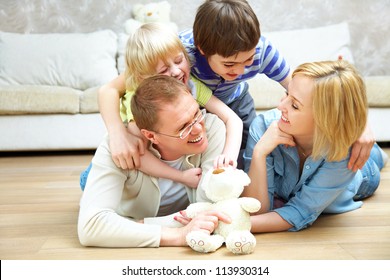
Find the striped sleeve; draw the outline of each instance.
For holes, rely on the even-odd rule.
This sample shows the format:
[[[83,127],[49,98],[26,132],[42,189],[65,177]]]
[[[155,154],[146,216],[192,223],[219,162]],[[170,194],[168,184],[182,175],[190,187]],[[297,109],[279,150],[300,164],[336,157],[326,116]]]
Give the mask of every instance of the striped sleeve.
[[[282,81],[286,78],[290,71],[290,67],[287,63],[283,56],[280,54],[278,50],[269,40],[262,36],[260,42],[260,48],[262,48],[261,64],[259,72],[266,74],[270,78],[278,82]]]

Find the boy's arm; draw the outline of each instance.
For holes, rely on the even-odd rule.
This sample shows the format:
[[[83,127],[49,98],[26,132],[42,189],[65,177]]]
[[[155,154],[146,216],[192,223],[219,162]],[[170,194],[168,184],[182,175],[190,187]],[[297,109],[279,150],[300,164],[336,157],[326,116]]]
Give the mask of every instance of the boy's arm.
[[[291,70],[290,72],[286,77],[286,78],[281,81],[280,80],[280,84],[287,90],[288,89],[288,85],[292,78],[291,74]]]
[[[205,108],[211,113],[215,114],[225,123],[226,129],[226,140],[224,148],[223,153],[216,161],[214,165],[215,168],[229,165],[236,165],[237,160],[241,144],[242,138],[243,125],[242,121],[234,111],[230,109],[227,105],[214,96],[211,96],[210,100],[205,104]]]
[[[355,172],[359,169],[362,169],[364,165],[368,159],[370,155],[371,150],[375,142],[375,138],[373,133],[368,123],[367,123],[366,127],[363,133],[359,138],[358,140],[353,143],[352,148],[351,156],[347,167]]]
[[[144,151],[144,146],[141,140],[130,136],[120,117],[119,111],[120,105],[120,98],[124,96],[125,92],[125,79],[124,74],[120,74],[119,76],[110,82],[102,86],[99,90],[98,97],[99,109],[106,126],[109,135],[110,147],[112,158],[116,165],[124,169],[132,169],[140,166],[140,154],[142,155]]]

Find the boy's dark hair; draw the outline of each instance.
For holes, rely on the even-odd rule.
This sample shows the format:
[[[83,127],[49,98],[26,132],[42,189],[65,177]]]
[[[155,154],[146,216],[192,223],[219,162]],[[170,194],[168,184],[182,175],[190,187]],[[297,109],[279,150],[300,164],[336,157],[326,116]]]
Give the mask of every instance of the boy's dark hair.
[[[193,27],[194,40],[195,46],[199,48],[206,57],[217,54],[223,57],[229,57],[241,52],[249,51],[256,47],[261,35],[259,22],[256,15],[246,0],[207,0],[198,8]]]

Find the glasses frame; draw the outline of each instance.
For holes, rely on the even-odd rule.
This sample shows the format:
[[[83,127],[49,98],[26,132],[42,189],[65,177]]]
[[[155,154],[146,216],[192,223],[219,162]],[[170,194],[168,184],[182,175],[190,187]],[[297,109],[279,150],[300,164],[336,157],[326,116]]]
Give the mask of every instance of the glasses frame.
[[[201,109],[198,114],[197,114],[192,122],[180,131],[178,136],[172,135],[167,134],[155,131],[156,134],[158,134],[169,137],[174,138],[185,139],[192,131],[194,125],[201,123],[204,119],[207,112],[206,109]]]

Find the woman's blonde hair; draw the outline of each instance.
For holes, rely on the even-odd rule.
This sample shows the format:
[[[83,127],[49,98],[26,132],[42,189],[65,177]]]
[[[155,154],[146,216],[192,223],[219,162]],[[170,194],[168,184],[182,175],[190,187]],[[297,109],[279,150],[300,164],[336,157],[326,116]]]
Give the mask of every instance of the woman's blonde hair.
[[[126,90],[133,91],[137,88],[141,81],[148,77],[156,74],[156,66],[161,59],[165,64],[169,56],[176,56],[179,52],[183,52],[185,58],[189,62],[188,56],[185,48],[181,42],[177,34],[167,26],[161,23],[146,23],[136,30],[136,32],[128,38],[126,49],[126,57],[125,55],[126,65],[125,75],[126,81]]]
[[[339,60],[335,61],[326,61],[309,63],[305,63],[297,67],[291,76],[302,75],[313,79],[314,83],[313,102],[313,107],[315,127],[314,141],[312,155],[315,159],[323,155],[328,161],[339,161],[346,157],[352,144],[360,137],[365,128],[367,120],[368,108],[365,85],[363,80],[357,71],[351,64],[344,60]]]

